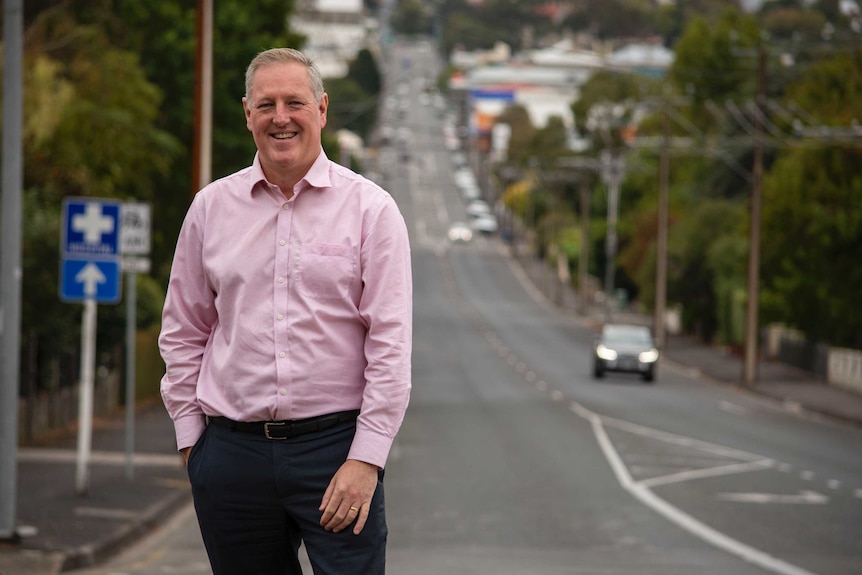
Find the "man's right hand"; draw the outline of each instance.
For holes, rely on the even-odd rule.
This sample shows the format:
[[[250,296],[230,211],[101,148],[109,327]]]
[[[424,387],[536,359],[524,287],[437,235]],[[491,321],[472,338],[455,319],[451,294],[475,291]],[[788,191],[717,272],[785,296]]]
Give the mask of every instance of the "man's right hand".
[[[189,458],[192,448],[193,447],[188,447],[181,450],[180,449],[180,454],[181,454],[183,458],[184,464],[187,468]]]

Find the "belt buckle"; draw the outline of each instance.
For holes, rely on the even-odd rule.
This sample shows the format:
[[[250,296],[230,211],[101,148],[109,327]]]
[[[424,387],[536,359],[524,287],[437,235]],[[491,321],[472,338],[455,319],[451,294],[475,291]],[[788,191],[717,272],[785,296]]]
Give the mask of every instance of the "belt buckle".
[[[265,422],[264,425],[264,434],[267,439],[274,440],[283,440],[288,438],[286,437],[275,437],[270,434],[270,426],[277,427],[283,427],[287,424],[284,422]]]

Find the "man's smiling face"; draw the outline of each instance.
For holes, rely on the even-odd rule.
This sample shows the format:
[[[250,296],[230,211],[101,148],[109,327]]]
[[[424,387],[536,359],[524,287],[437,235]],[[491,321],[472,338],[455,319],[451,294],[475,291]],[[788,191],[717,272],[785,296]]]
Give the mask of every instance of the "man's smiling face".
[[[306,68],[298,63],[276,63],[263,66],[256,71],[248,97],[242,99],[248,128],[252,132],[264,172],[269,181],[280,186],[285,194],[290,195],[293,186],[307,171],[320,153],[321,143],[321,129],[325,126],[328,97],[325,93],[319,102],[315,100]]]

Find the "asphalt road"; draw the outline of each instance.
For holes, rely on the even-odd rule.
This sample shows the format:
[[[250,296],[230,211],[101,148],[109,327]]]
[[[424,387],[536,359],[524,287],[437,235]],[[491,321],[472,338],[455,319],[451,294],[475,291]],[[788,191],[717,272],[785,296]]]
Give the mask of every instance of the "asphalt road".
[[[832,423],[805,419],[764,400],[692,378],[686,371],[662,362],[655,384],[645,384],[635,377],[611,374],[599,383],[590,376],[591,331],[576,318],[566,316],[534,297],[496,238],[479,237],[468,244],[450,244],[445,235],[450,222],[467,218],[452,179],[451,156],[441,135],[446,112],[420,99],[420,81],[437,78],[433,52],[413,46],[400,48],[388,71],[389,91],[406,112],[399,120],[399,105],[386,111],[386,119],[410,131],[407,162],[397,144],[381,151],[379,176],[401,205],[412,234],[415,285],[414,389],[410,407],[387,468],[386,491],[390,529],[389,572],[400,575],[487,574],[743,575],[768,573],[833,575],[859,573],[862,554],[862,431]],[[80,575],[209,574],[190,507],[157,532],[108,564]]]

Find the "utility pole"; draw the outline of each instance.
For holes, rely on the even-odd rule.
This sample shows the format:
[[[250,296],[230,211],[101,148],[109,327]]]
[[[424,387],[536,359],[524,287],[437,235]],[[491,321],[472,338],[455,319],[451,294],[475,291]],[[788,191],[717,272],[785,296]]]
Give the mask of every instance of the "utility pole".
[[[656,288],[655,301],[654,334],[659,349],[664,346],[666,342],[665,310],[666,305],[667,267],[668,204],[669,188],[670,145],[670,124],[668,110],[668,103],[665,99],[662,110],[663,141],[660,154],[659,179],[659,197],[657,221]]]
[[[194,127],[193,156],[193,167],[191,197],[193,198],[197,192],[211,181],[212,101],[213,67],[212,63],[213,29],[213,0],[197,0],[197,38]]]
[[[612,314],[616,251],[617,253],[617,230],[618,208],[620,189],[625,170],[623,156],[617,151],[603,150],[601,157],[601,171],[602,177],[607,187],[608,201],[606,247],[606,268],[604,289],[606,296],[606,316],[609,321]]]
[[[754,136],[750,225],[746,322],[745,351],[743,381],[746,386],[752,386],[757,378],[758,344],[760,241],[764,135],[763,116],[766,112],[766,64],[767,54],[765,46],[761,46],[758,54],[756,107],[758,111],[754,119]]]
[[[2,369],[0,367],[0,540],[13,541],[19,537],[16,527],[18,422],[22,269],[21,265],[22,245],[23,127],[23,0],[5,0],[3,4],[3,92],[2,115],[2,239],[0,267],[0,332]]]
[[[589,222],[590,218],[589,213],[590,192],[589,187],[589,176],[582,172],[579,179],[580,229],[580,243],[578,269],[578,307],[580,315],[586,315],[588,307],[588,269],[589,247]]]

